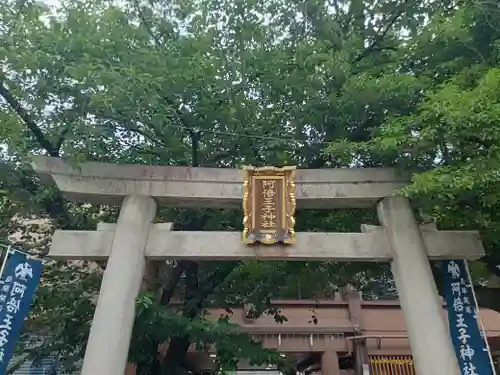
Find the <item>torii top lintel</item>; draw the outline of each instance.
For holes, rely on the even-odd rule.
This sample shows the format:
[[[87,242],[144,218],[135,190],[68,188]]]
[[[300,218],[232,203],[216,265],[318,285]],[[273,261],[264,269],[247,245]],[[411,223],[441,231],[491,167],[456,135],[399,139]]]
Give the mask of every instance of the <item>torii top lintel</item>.
[[[134,165],[88,162],[77,164],[58,158],[35,156],[32,163],[33,169],[46,181],[54,182],[67,198],[74,201],[104,204],[119,204],[125,196],[136,194],[153,196],[159,204],[175,207],[210,207],[214,208],[241,207],[243,191],[243,175],[241,170],[235,169],[171,166]],[[395,191],[408,184],[410,176],[405,176],[392,169],[363,168],[305,169],[295,171],[297,208],[320,209],[358,207],[370,207],[383,198],[393,195]]]

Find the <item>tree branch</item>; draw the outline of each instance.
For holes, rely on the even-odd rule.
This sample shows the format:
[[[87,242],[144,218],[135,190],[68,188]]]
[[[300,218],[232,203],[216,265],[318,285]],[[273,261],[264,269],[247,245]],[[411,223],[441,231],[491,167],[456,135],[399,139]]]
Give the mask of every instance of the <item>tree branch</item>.
[[[115,115],[101,113],[100,115],[106,120],[111,122],[116,123],[115,128],[119,128],[125,131],[135,132],[154,143],[159,143],[163,147],[168,147],[164,140],[158,137],[158,133],[160,133],[156,127],[151,124],[152,130],[156,133],[154,134],[149,132],[145,130],[141,129],[136,125],[132,124],[125,114],[124,114],[119,110],[117,110],[118,116],[113,116]],[[144,125],[149,128],[148,124]]]
[[[153,39],[156,46],[160,46],[161,42],[158,37],[153,31],[151,27],[147,21],[141,8],[140,3],[136,0],[134,0],[134,5],[138,13],[141,24],[145,27],[148,33]]]
[[[186,269],[185,276],[185,287],[183,307],[183,316],[192,319],[196,317],[201,310],[203,301],[198,295],[199,289],[199,272],[200,268],[198,262],[186,261],[185,264]]]
[[[201,288],[203,298],[206,299],[230,274],[236,267],[243,263],[239,261],[234,262],[225,262],[215,271],[205,279],[201,283],[202,287]]]
[[[139,18],[141,25],[145,28],[147,32],[154,41],[155,48],[159,51],[161,51],[162,43],[158,36],[154,32],[151,26],[144,15],[144,14],[138,1],[134,0],[134,5],[138,13]],[[177,116],[183,125],[188,129],[192,131],[193,127],[191,123],[191,118],[188,118],[189,114],[184,113],[174,101],[159,93],[157,94],[164,100],[166,104],[173,108]]]
[[[357,63],[361,61],[361,60],[369,55],[373,52],[384,49],[385,48],[380,47],[380,44],[395,23],[404,12],[410,0],[406,0],[397,11],[392,14],[387,24],[380,34],[376,36],[373,42],[356,57],[353,61],[353,63]]]
[[[179,283],[182,275],[185,271],[185,266],[186,268],[185,262],[180,261],[173,268],[169,280],[167,284],[163,286],[160,301],[163,306],[167,306],[172,298]]]
[[[5,85],[3,77],[0,77],[0,96],[2,96],[8,104],[16,113],[23,121],[36,140],[39,144],[50,156],[55,157],[59,157],[59,149],[52,145],[50,141],[46,138],[42,131],[39,127],[31,117],[27,111],[15,97],[11,93]]]
[[[61,133],[56,143],[55,149],[59,152],[65,140],[66,136],[72,128],[70,124],[69,123]]]
[[[199,288],[198,271],[198,263],[194,262],[189,262],[194,264],[190,265],[191,269],[187,275],[186,288],[190,285],[192,289],[196,284],[196,289],[193,294],[191,289],[186,289],[186,292],[183,315],[190,319],[195,318],[202,310],[203,304],[208,297],[215,289],[219,285],[224,281],[240,262],[225,262],[222,266],[209,276],[202,282],[203,286]],[[162,373],[171,375],[178,373],[178,366],[183,361],[191,343],[190,337],[186,335],[181,337],[176,337],[171,340],[162,366]]]

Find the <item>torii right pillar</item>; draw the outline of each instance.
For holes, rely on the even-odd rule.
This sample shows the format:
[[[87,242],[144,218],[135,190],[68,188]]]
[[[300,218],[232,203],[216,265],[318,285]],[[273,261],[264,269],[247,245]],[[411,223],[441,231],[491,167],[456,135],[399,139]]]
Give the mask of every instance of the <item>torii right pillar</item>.
[[[404,315],[417,375],[460,375],[459,365],[454,351],[443,309],[434,280],[423,239],[409,202],[405,197],[390,197],[382,200],[378,205],[378,216],[382,227],[385,231],[394,256],[391,265],[393,275],[397,289],[400,303]]]

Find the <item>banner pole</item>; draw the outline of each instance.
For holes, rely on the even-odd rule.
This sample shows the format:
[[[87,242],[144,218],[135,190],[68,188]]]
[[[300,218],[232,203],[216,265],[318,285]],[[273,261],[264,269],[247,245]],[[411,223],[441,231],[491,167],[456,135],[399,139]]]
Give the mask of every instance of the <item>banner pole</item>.
[[[487,334],[484,328],[480,314],[479,307],[476,296],[470,272],[468,265],[468,261],[465,259],[463,260],[469,281],[471,290],[475,305],[476,310],[476,314],[480,330],[482,331],[483,335],[483,339],[484,339],[490,362],[490,367],[491,365],[493,375],[496,375],[496,371],[493,359],[487,337]]]
[[[0,279],[3,275],[3,274],[7,261],[8,257],[11,252],[11,245],[5,247],[5,255],[3,260],[2,263],[0,270]]]

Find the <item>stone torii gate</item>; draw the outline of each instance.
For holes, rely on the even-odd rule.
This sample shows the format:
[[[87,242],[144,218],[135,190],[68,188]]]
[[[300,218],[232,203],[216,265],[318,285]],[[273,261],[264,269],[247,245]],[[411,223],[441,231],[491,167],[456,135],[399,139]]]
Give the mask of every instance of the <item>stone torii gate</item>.
[[[393,196],[393,191],[406,185],[407,180],[388,169],[341,169],[297,170],[295,196],[297,207],[304,209],[321,209],[377,206],[380,227],[362,225],[362,233],[297,233],[295,245],[283,246],[243,245],[240,232],[171,232],[171,223],[153,224],[158,204],[176,207],[241,207],[243,192],[243,174],[237,169],[228,169],[86,163],[74,166],[60,159],[47,157],[35,157],[32,167],[43,179],[55,183],[69,200],[99,204],[122,204],[117,224],[100,224],[96,231],[55,231],[49,255],[55,259],[92,260],[108,260],[85,354],[82,375],[124,375],[133,324],[135,303],[145,271],[145,260],[174,260],[178,259],[207,260],[257,259],[268,260],[367,261],[390,262],[406,324],[418,375],[461,375],[428,259],[477,259],[485,254],[477,232],[440,231],[418,226],[407,198]]]

